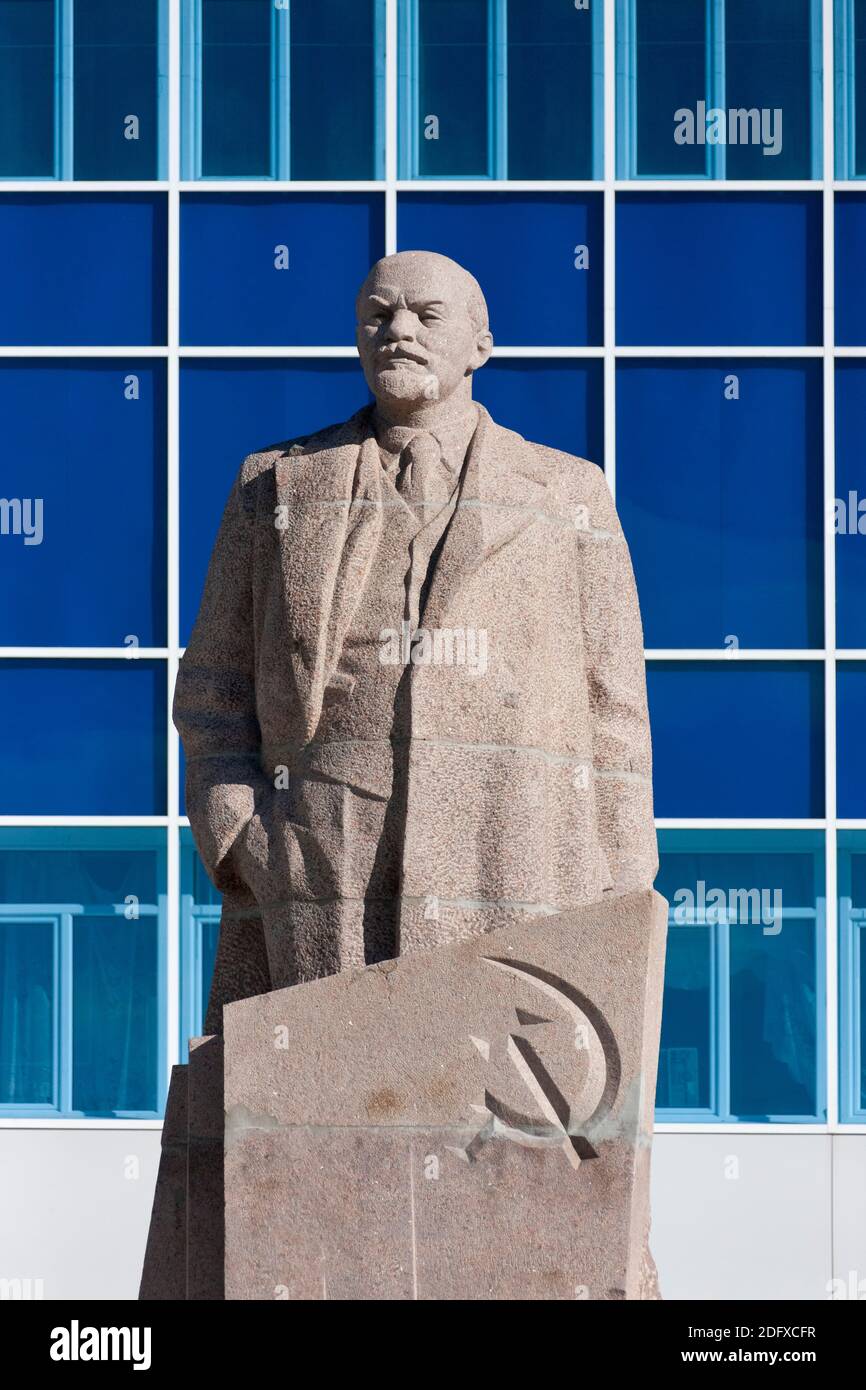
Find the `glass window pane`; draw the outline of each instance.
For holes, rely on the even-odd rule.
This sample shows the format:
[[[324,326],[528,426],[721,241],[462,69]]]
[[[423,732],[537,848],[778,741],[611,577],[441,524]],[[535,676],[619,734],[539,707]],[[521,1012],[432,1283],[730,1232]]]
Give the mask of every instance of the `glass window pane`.
[[[818,1039],[823,953],[819,923],[820,895],[823,891],[823,835],[818,832],[794,832],[661,830],[659,836],[660,870],[655,887],[671,904],[657,1105],[669,1109],[710,1108],[720,1119],[821,1118]]]
[[[54,1023],[55,984],[54,975],[55,925],[38,918],[6,917],[0,913],[0,1105],[55,1105],[53,1059],[55,1042]]]
[[[821,647],[823,622],[822,473],[822,379],[820,362],[760,362],[721,358],[716,362],[626,361],[617,367],[617,504],[630,547],[641,601],[645,642],[648,648],[722,648],[736,643],[742,648]]]
[[[683,108],[696,113],[698,101],[706,100],[706,6],[702,3],[684,3],[680,0],[636,0],[637,149],[637,172],[643,175],[697,177],[706,173],[707,146],[696,143],[678,143],[674,135],[681,120],[677,115]]]
[[[0,782],[0,815],[165,815],[166,703],[166,663],[142,659],[60,661],[15,659],[0,661],[0,719],[15,734],[4,741]]]
[[[54,0],[0,0],[0,177],[54,177]]]
[[[749,118],[749,140],[726,145],[727,178],[736,179],[809,178],[811,174],[811,105],[810,0],[725,0],[725,110],[752,113]],[[739,119],[737,134],[745,127],[745,118]]]
[[[181,642],[187,642],[201,598],[205,574],[225,502],[245,455],[348,418],[370,398],[358,362],[349,360],[188,360],[182,365],[180,422],[181,440],[180,511],[181,525]]]
[[[823,671],[817,663],[774,662],[765,664],[740,661],[650,662],[647,669],[654,762],[655,814],[667,818],[816,818],[823,815]]]
[[[759,924],[741,922],[730,927],[731,1111],[737,1118],[766,1119],[774,1115],[812,1117],[817,1108],[816,972],[814,921],[785,918],[778,933]]]
[[[11,511],[0,516],[0,645],[125,646],[134,638],[140,646],[162,646],[166,637],[166,556],[165,365],[148,359],[5,361],[0,362],[0,415],[4,422],[3,496]],[[32,450],[33,420],[39,419],[40,448]],[[70,539],[76,537],[74,565],[70,563]]]
[[[507,11],[508,176],[513,179],[589,179],[593,174],[593,79],[592,16],[589,9],[579,10],[561,0],[509,0]]]
[[[271,138],[271,22],[274,0],[202,0],[201,97],[201,164],[203,176],[270,176],[272,169]]]
[[[183,343],[207,345],[335,345],[355,343],[355,296],[372,263],[384,254],[384,200],[380,194],[344,193],[305,195],[194,193],[181,199],[181,334]]]
[[[418,68],[417,145],[419,174],[423,176],[485,176],[489,171],[488,136],[488,0],[418,0]]]
[[[603,459],[603,364],[599,361],[538,360],[493,358],[473,378],[473,396],[487,408],[498,423],[521,434],[525,438],[602,464]]]
[[[74,177],[78,179],[152,179],[158,177],[157,162],[157,0],[74,0]]]
[[[862,194],[837,192],[835,196],[835,337],[838,346],[866,346],[866,276],[863,272],[863,248],[866,243],[866,197]]]
[[[858,360],[837,359],[835,371],[836,419],[836,505],[837,643],[839,647],[866,648],[866,491],[863,468],[863,441],[866,436],[866,363]]]
[[[859,176],[866,174],[866,0],[853,0],[854,8],[854,93],[849,95],[849,101],[853,100],[855,128],[854,134],[855,152],[855,174]]]
[[[710,1077],[710,963],[711,938],[710,927],[703,925],[681,924],[669,926],[666,955],[664,998],[656,1099],[656,1107],[662,1109],[708,1109],[711,1104]]]
[[[167,212],[164,195],[145,193],[114,193],[107,195],[66,192],[0,195],[0,342],[7,345],[108,346],[164,344],[166,340]]]
[[[291,174],[293,179],[367,179],[375,177],[374,138],[375,121],[374,42],[375,0],[292,0],[290,11],[291,57]]]
[[[158,1074],[157,919],[150,916],[127,921],[123,915],[88,915],[76,918],[73,925],[73,1108],[94,1115],[109,1115],[118,1111],[156,1111]]]
[[[837,785],[838,815],[844,819],[866,818],[866,739],[862,736],[866,721],[866,663],[854,662],[840,662],[837,667]]]
[[[617,340],[620,345],[686,346],[727,344],[749,346],[808,345],[821,343],[822,204],[820,196],[806,193],[646,194],[618,195],[616,216]]]
[[[105,828],[6,828],[0,829],[0,906],[16,905],[14,919],[0,913],[0,1104],[50,1104],[99,1116],[122,1110],[158,1111],[160,1098],[158,987],[159,940],[163,925],[160,909],[166,890],[165,832],[159,829]],[[63,1085],[54,1092],[55,1019],[68,1011],[72,1029],[72,1049],[58,1058]],[[63,947],[71,932],[71,959]]]
[[[858,994],[859,1024],[858,1046],[859,1050],[859,1108],[866,1111],[866,927],[859,926],[858,933],[859,980],[854,982],[854,987]]]
[[[596,345],[602,343],[603,237],[603,203],[600,194],[437,194],[425,192],[401,195],[398,207],[399,249],[425,248],[447,254],[476,275],[483,288],[489,308],[491,330],[498,345]],[[544,284],[539,278],[543,266]]]

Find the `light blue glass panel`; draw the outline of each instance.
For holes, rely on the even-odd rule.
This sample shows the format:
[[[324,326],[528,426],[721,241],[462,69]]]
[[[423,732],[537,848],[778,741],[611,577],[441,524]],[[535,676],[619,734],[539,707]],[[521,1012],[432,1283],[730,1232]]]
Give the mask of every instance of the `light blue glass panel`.
[[[750,117],[748,141],[743,138],[744,121],[738,122],[736,143],[730,143],[730,117],[726,155],[726,177],[734,179],[808,179],[811,175],[811,61],[810,42],[811,0],[725,0],[725,110],[760,112],[761,130],[756,116]]]
[[[47,921],[8,918],[0,911],[0,1105],[55,1105],[54,1062],[55,1030],[54,1026],[55,980],[54,968],[55,926]]]
[[[416,133],[418,169],[421,176],[484,176],[489,172],[488,133],[488,0],[418,0],[419,50],[418,128]]]
[[[293,179],[327,180],[375,178],[376,174],[374,135],[376,124],[376,102],[374,46],[376,0],[291,0],[290,15],[291,53],[290,103],[291,174]]]
[[[0,177],[15,178],[38,177],[51,178],[54,173],[54,0],[0,0]]]
[[[824,1012],[823,935],[823,839],[817,832],[663,831],[659,831],[660,871],[655,886],[670,904],[657,1108],[723,1120],[805,1120],[824,1117],[822,1072]]]
[[[201,43],[201,164],[203,176],[230,177],[270,176],[272,169],[271,136],[271,26],[274,0],[202,0]]]
[[[657,1109],[687,1110],[694,1109],[708,1110],[711,1105],[711,939],[710,928],[705,925],[681,925],[669,927],[665,966],[665,986],[656,1096]]]
[[[165,1054],[160,980],[164,971],[164,923],[162,909],[166,888],[165,834],[161,829],[71,828],[0,828],[0,1104],[13,1108],[50,1105],[66,1114],[109,1115],[124,1111],[157,1113],[161,1104]]]
[[[158,0],[75,0],[73,29],[74,155],[75,179],[153,179],[158,177],[158,118],[157,54]],[[137,127],[128,120],[131,115],[137,119]]]
[[[507,32],[508,177],[512,179],[588,179],[593,177],[593,16],[590,8],[581,10],[561,0],[507,0]]]
[[[853,101],[855,129],[855,174],[859,176],[866,175],[866,0],[853,0],[854,26],[854,91],[848,94],[849,103]]]
[[[73,1108],[95,1116],[132,1111],[155,1112],[158,1108],[158,1079],[159,1019],[157,965],[157,924],[152,916],[127,921],[123,916],[86,914],[73,922],[73,1067],[72,1088]]]
[[[813,1117],[817,1111],[817,1012],[815,926],[813,921],[785,919],[777,935],[758,924],[737,924],[730,927],[731,1089],[731,1112],[741,1119],[765,1120],[774,1115]]]
[[[637,173],[642,175],[692,177],[702,176],[706,171],[707,147],[696,143],[677,143],[675,135],[679,122],[677,113],[685,108],[696,113],[698,101],[707,99],[706,66],[706,6],[696,0],[636,0],[637,150]]]

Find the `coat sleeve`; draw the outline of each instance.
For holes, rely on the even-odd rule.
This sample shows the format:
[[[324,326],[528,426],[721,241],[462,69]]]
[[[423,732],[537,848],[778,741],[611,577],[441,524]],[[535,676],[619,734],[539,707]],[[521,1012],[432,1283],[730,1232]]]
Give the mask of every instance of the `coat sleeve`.
[[[220,892],[236,893],[250,887],[237,859],[241,840],[258,804],[273,791],[259,764],[260,732],[255,705],[252,553],[255,518],[255,475],[247,477],[247,459],[227,502],[209,566],[200,610],[190,641],[181,660],[173,704],[173,719],[181,738],[186,759],[186,807],[197,848],[212,881]]]
[[[595,465],[586,465],[591,471],[578,521],[580,564],[581,621],[592,734],[592,747],[599,836],[617,893],[651,887],[658,870],[657,842],[653,816],[651,743],[647,703],[643,635],[637,595],[629,552],[604,474]]]

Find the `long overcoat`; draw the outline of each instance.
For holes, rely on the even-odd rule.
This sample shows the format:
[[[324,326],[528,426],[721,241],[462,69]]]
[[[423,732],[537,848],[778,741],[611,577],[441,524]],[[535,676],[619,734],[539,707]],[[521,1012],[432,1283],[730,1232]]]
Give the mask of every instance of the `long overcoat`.
[[[187,758],[186,807],[197,847],[213,881],[224,894],[221,936],[206,1028],[219,1032],[222,1003],[364,962],[341,954],[332,937],[344,930],[343,899],[363,897],[363,884],[347,882],[345,819],[386,803],[393,790],[395,748],[400,744],[400,882],[397,950],[402,953],[501,926],[518,914],[545,914],[651,884],[657,870],[642,629],[629,554],[603,472],[591,462],[533,443],[495,423],[483,408],[467,457],[457,503],[420,617],[425,643],[404,642],[409,713],[401,738],[370,737],[361,679],[348,738],[321,740],[324,714],[347,690],[341,662],[393,513],[383,503],[384,472],[367,406],[346,422],[247,456],[226,506],[194,632],[181,662],[173,712]],[[320,817],[299,817],[284,789],[286,776],[296,787],[309,778],[330,797]]]

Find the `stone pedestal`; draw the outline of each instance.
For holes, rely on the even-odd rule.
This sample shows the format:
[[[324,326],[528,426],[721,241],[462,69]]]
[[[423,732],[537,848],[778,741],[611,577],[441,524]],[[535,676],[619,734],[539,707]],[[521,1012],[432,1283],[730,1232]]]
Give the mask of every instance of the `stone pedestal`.
[[[649,891],[587,907],[229,1005],[225,1011],[225,1296],[229,1299],[633,1299],[648,1295],[645,1247],[649,1216],[649,1167],[667,912],[664,900]]]
[[[254,997],[226,1006],[224,1037],[192,1040],[189,1067],[174,1070],[141,1294],[142,1299],[431,1299],[442,1300],[631,1299],[659,1297],[648,1250],[650,1146],[660,1024],[667,904],[651,891],[617,898],[300,986]]]

